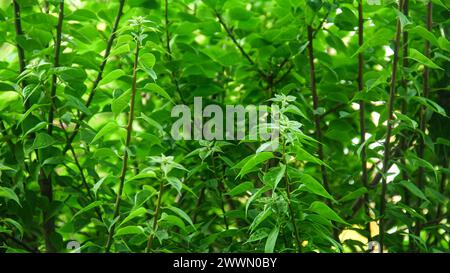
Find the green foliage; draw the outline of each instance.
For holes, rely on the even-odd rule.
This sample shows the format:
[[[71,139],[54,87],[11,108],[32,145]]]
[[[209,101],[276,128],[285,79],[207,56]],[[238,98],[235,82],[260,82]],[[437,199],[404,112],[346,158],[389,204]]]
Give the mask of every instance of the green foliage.
[[[59,1],[0,1],[0,252],[70,252],[65,247],[68,241],[79,240],[82,252],[365,252],[369,241],[383,240],[385,252],[449,252],[449,154],[450,132],[448,113],[450,108],[448,81],[449,77],[448,5],[443,1],[433,1],[432,28],[425,20],[428,1],[410,1],[408,14],[393,1],[380,1],[381,5],[367,5],[366,1],[296,0],[218,0],[86,1],[66,1],[62,15]],[[279,105],[280,109],[280,145],[273,151],[266,151],[273,143],[257,141],[175,141],[170,136],[172,106],[181,103],[193,108],[194,97],[202,97],[205,104]],[[383,173],[384,145],[388,126],[392,129],[387,172]],[[396,50],[396,21],[409,37]],[[359,3],[363,3],[364,38],[358,42]],[[394,96],[389,95],[395,57],[399,59]],[[61,44],[57,38],[57,25],[61,27]],[[386,108],[390,100],[393,104],[393,113]],[[386,182],[387,192],[383,193],[381,180]],[[363,169],[367,169],[367,181],[362,177]],[[52,97],[53,78],[57,89]],[[382,239],[379,235],[380,229],[387,232]],[[359,70],[359,55],[364,63]],[[363,79],[361,91],[357,79]],[[362,118],[358,109],[364,106]],[[386,125],[391,113],[394,119]]]

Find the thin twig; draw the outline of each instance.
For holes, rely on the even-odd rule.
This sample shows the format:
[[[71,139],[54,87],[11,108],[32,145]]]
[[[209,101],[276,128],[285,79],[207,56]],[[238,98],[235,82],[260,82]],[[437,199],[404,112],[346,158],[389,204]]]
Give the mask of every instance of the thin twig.
[[[32,253],[39,253],[39,250],[36,249],[28,245],[20,240],[19,240],[13,236],[10,235],[6,233],[2,233],[1,232],[0,237],[4,237],[4,240],[8,239],[12,241],[19,246],[28,251]]]
[[[423,72],[423,97],[428,98],[430,90],[429,80],[429,76],[430,72],[428,66],[425,66]],[[426,115],[426,107],[421,105],[419,121],[420,120],[419,128],[424,134],[427,127],[425,113]],[[432,1],[429,1],[427,7],[427,30],[431,32],[432,30]],[[418,187],[423,190],[424,178],[424,167],[420,165],[419,169],[418,182]],[[418,149],[418,157],[423,160],[424,157],[425,143],[422,137]],[[424,54],[428,59],[430,56],[430,44],[429,40],[425,40]]]
[[[88,196],[90,202],[94,202],[95,200],[94,196],[92,195],[91,190],[87,182],[87,180],[84,174],[83,169],[78,159],[78,157],[72,145],[71,144],[69,150],[70,150],[74,159],[75,164],[80,174],[81,180],[82,180],[82,184],[85,189]],[[61,120],[59,121],[60,125],[61,129],[62,129],[67,141],[68,135],[68,134],[64,124],[63,124]],[[102,221],[102,216],[101,212],[98,207],[94,207],[99,220]]]
[[[408,80],[406,76],[406,71],[409,66],[408,49],[409,38],[409,34],[407,30],[403,30],[402,49],[402,70],[403,70],[401,83],[405,93],[407,90]],[[403,153],[407,150],[407,143],[406,136],[402,136],[400,140],[400,146]],[[404,0],[403,13],[407,18],[409,12],[409,0]],[[408,105],[405,97],[402,102],[401,110],[402,114],[407,114]],[[405,168],[401,170],[403,180],[408,180],[408,174]],[[405,203],[409,205],[409,193],[407,190],[405,193]],[[403,166],[406,166],[406,161],[403,155],[400,160],[400,161]]]
[[[169,61],[172,61],[173,57],[172,56],[172,52],[170,44],[171,36],[169,30],[169,26],[170,24],[168,12],[169,12],[168,1],[169,0],[165,0],[165,11],[164,15],[165,21],[166,44],[167,56]],[[181,102],[186,105],[183,95],[181,91],[180,85],[176,76],[174,72],[170,70],[171,77],[173,82],[180,97]]]
[[[360,139],[360,143],[362,144],[361,153],[361,168],[362,172],[361,179],[363,186],[367,188],[368,186],[367,156],[366,151],[366,147],[365,142],[366,142],[365,107],[365,103],[362,98],[359,102],[359,107]],[[364,42],[364,23],[363,4],[363,0],[358,0],[358,44],[360,48]],[[360,52],[358,55],[358,91],[363,93],[364,89],[364,53]],[[370,218],[369,207],[369,196],[367,191],[364,196],[364,204],[366,216]],[[371,240],[370,221],[367,225],[368,235],[368,239]]]
[[[308,49],[310,78],[311,84],[311,89],[313,101],[313,110],[316,111],[319,107],[319,100],[317,92],[316,79],[314,59],[313,36],[313,29],[309,24],[308,29]],[[322,133],[320,123],[321,125],[321,115],[314,114],[315,127],[316,139],[318,142],[318,155],[320,160],[324,161],[323,147],[322,140]],[[326,167],[323,165],[321,165],[321,169],[322,179],[325,189],[329,192],[328,180]]]
[[[61,42],[62,32],[62,28],[64,16],[64,1],[61,1],[59,5],[59,11],[55,44],[54,45],[54,60],[53,67],[55,68],[59,67],[60,53]],[[48,120],[48,124],[47,133],[52,136],[53,130],[54,112],[56,108],[56,98],[57,80],[57,76],[55,71],[52,76],[51,86],[50,101],[50,106]]]
[[[283,141],[283,152],[282,156],[283,164],[284,164],[286,168],[284,176],[286,191],[287,198],[291,221],[293,226],[295,239],[296,241],[298,252],[301,253],[302,251],[302,247],[298,230],[296,223],[296,219],[295,212],[292,206],[291,197],[291,192],[289,179],[288,174],[288,167],[286,157],[286,143],[284,139]]]
[[[401,23],[399,17],[397,20],[396,35],[394,43],[395,43],[394,55],[393,60],[391,80],[389,97],[387,107],[387,129],[384,147],[383,174],[381,195],[380,200],[380,219],[379,224],[380,234],[380,251],[383,252],[384,241],[385,231],[384,223],[385,217],[386,199],[387,185],[386,176],[389,169],[390,157],[391,152],[390,141],[392,133],[392,126],[394,106],[396,92],[397,74],[397,67],[399,56],[400,45],[402,33],[402,28]],[[399,10],[402,10],[403,4],[403,0],[400,0],[399,5]]]
[[[59,7],[58,20],[56,30],[56,38],[54,46],[54,60],[53,67],[55,68],[59,67],[59,63],[61,42],[62,30],[64,15],[64,1],[59,2]],[[56,250],[51,240],[52,235],[55,231],[54,216],[50,216],[47,211],[43,211],[44,219],[44,236],[46,247],[47,252],[55,252]],[[50,136],[53,134],[53,130],[54,112],[56,108],[56,99],[57,79],[56,72],[52,76],[51,84],[50,101],[50,106],[48,118],[47,132]],[[41,167],[40,173],[40,177],[39,181],[41,192],[43,196],[47,197],[49,204],[53,201],[53,196],[52,173],[46,175]]]
[[[258,73],[264,78],[268,77],[267,76],[262,70],[258,68],[256,63],[255,62],[246,51],[245,51],[237,40],[232,30],[227,26],[219,12],[215,10],[214,12],[216,16],[220,23],[227,33],[227,34],[241,53],[248,61],[252,66],[254,66]]]
[[[329,12],[327,12],[325,16],[322,19],[319,25],[313,33],[312,38],[314,39],[318,33],[322,28],[329,15]]]
[[[119,188],[116,199],[114,212],[113,219],[119,216],[120,212],[120,207],[122,199],[122,194],[125,180],[125,176],[127,171],[127,166],[129,155],[129,148],[131,141],[132,126],[134,121],[135,99],[137,91],[136,81],[137,81],[137,69],[139,58],[140,43],[138,39],[137,38],[133,69],[132,84],[132,91],[130,105],[130,109],[128,117],[127,132],[124,153],[122,164],[121,172],[119,180]],[[114,223],[111,227],[109,233],[105,250],[107,252],[109,252],[113,239],[116,224]]]
[[[152,250],[153,238],[154,233],[156,233],[158,227],[159,213],[160,215],[161,205],[162,196],[164,192],[164,181],[162,178],[160,181],[160,187],[158,195],[157,203],[155,211],[154,220],[153,224],[152,231],[149,236],[147,242],[147,246],[145,252],[149,252]]]
[[[13,0],[14,16],[15,29],[16,33],[16,37],[22,36],[24,34],[23,31],[21,23],[21,11],[20,6],[17,0]],[[25,56],[24,49],[18,44],[20,43],[16,43],[17,51],[18,51],[19,65],[19,74],[21,74],[25,69]],[[22,86],[23,88],[26,84],[23,80],[22,82]]]
[[[93,100],[98,86],[103,76],[104,69],[106,65],[108,58],[112,48],[113,43],[116,37],[116,34],[119,24],[121,18],[123,13],[123,8],[126,0],[119,0],[119,7],[112,29],[106,45],[105,53],[104,54],[103,59],[99,67],[98,73],[95,80],[94,80],[92,88],[88,98],[84,106],[89,107]],[[78,119],[75,126],[74,130],[70,136],[63,150],[64,155],[69,149],[71,143],[72,143],[78,132],[82,122],[86,118],[86,114],[82,112],[78,112]]]
[[[430,90],[429,78],[430,72],[428,66],[425,66],[423,72],[423,97],[428,98]],[[426,129],[427,125],[426,116],[426,107],[421,105],[419,116],[419,130],[425,134]],[[427,23],[426,21],[427,30],[431,32],[432,30],[432,23],[433,25],[432,14],[433,9],[432,1],[429,1],[427,7]],[[423,190],[425,181],[425,169],[421,164],[418,171],[417,185],[419,189]],[[425,146],[425,142],[424,137],[420,137],[418,151],[418,159],[424,159]],[[430,56],[430,42],[426,38],[425,43],[424,54],[428,59]],[[422,227],[421,223],[418,221],[415,228],[414,232],[417,237],[420,233]],[[415,245],[414,248],[418,248]]]
[[[228,219],[227,221],[226,212],[224,198],[223,193],[225,190],[224,182],[222,176],[220,179],[218,177],[219,182],[219,186],[218,190],[220,195],[221,207],[222,212],[223,216],[224,224],[227,231],[229,228]],[[211,154],[212,164],[213,169],[212,171],[214,176],[216,174],[217,170],[215,162],[214,153]]]

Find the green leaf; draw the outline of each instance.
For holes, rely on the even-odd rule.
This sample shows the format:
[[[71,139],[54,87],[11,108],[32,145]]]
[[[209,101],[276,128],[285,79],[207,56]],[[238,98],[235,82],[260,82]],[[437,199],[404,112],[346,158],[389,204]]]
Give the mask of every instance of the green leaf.
[[[35,110],[42,107],[47,107],[50,105],[48,104],[33,104],[21,117],[17,124],[16,128],[18,128],[21,123]]]
[[[279,230],[278,226],[275,226],[269,234],[267,238],[264,250],[265,253],[273,253],[275,247],[279,232]]]
[[[262,152],[252,156],[244,165],[240,171],[238,175],[239,176],[242,178],[245,175],[253,170],[253,168],[262,163],[270,159],[275,157],[272,152]]]
[[[312,192],[313,193],[324,197],[329,199],[334,200],[334,199],[326,190],[316,179],[311,176],[307,174],[303,174],[301,178],[301,183],[305,185],[308,191]]]
[[[438,47],[439,45],[439,44],[438,40],[434,34],[422,26],[415,26],[415,27],[408,30],[408,32],[412,34],[416,34],[420,36],[424,39],[431,42],[433,45]]]
[[[109,57],[122,54],[130,52],[130,49],[129,44],[124,44],[112,50],[109,56]]]
[[[246,204],[245,210],[245,214],[247,217],[248,209],[249,207],[252,202],[260,196],[261,196],[261,194],[268,191],[272,189],[272,187],[265,185],[253,194],[251,196],[248,200]]]
[[[440,0],[431,0],[433,3],[445,8],[446,9],[448,10],[449,9],[447,5],[445,4]],[[448,2],[447,3],[448,5]]]
[[[323,4],[323,1],[321,0],[307,0],[306,2],[309,7],[315,12],[319,11]]]
[[[330,208],[324,203],[319,201],[314,201],[309,208],[310,211],[314,212],[327,219],[337,222],[347,225],[350,225],[346,221],[341,218],[337,213]]]
[[[399,202],[399,203],[396,204],[397,208],[398,209],[402,209],[404,210],[412,216],[416,218],[421,220],[421,221],[425,222],[427,221],[425,217],[424,217],[414,209]]]
[[[118,129],[118,124],[115,122],[109,122],[101,128],[95,136],[90,143],[91,145],[93,144],[102,138],[106,135]]]
[[[359,188],[358,189],[347,194],[340,199],[339,198],[339,202],[346,202],[352,200],[354,200],[358,198],[368,192],[367,188],[363,187]]]
[[[434,69],[439,69],[444,70],[436,64],[431,60],[421,53],[415,49],[413,48],[411,48],[409,54],[409,58],[410,58],[424,65]]]
[[[254,231],[246,242],[245,242],[246,244],[252,242],[259,241],[267,237],[269,233],[270,229],[266,228],[261,228],[256,230],[255,229],[255,233]]]
[[[122,236],[126,235],[143,234],[145,233],[143,228],[140,226],[126,226],[115,231],[114,237]]]
[[[67,102],[65,106],[71,106],[79,110],[85,114],[87,115],[91,115],[92,114],[91,112],[79,98],[72,96],[68,94],[64,94],[65,99],[66,97]]]
[[[47,122],[43,121],[41,121],[32,128],[27,131],[21,138],[23,139],[28,135],[32,133],[36,132],[46,127],[47,126]]]
[[[100,82],[98,86],[102,86],[112,82],[113,81],[125,75],[124,71],[120,69],[116,69],[107,74]]]
[[[186,230],[186,227],[183,221],[178,217],[173,215],[169,215],[165,213],[163,213],[161,217],[160,221],[169,223],[170,224],[178,227],[184,231]]]
[[[436,140],[436,144],[446,145],[446,146],[450,147],[450,141],[449,139],[441,138],[443,137],[438,137]]]
[[[0,162],[0,171],[16,171],[16,170],[8,166],[3,164],[3,163]]]
[[[139,63],[141,64],[146,68],[152,68],[154,65],[156,60],[154,55],[150,53],[146,53],[139,57]]]
[[[244,7],[233,7],[235,8],[231,8],[229,12],[231,18],[236,20],[243,21],[249,20],[252,16],[251,12],[247,11]]]
[[[401,120],[407,124],[409,128],[416,129],[418,127],[418,123],[414,120],[408,116],[400,113],[398,113],[396,111],[395,116],[396,116]]]
[[[78,216],[96,207],[98,207],[102,205],[103,203],[103,201],[95,201],[84,207],[80,210],[74,215],[73,214],[72,220],[76,218]]]
[[[16,102],[20,101],[20,94],[14,91],[8,91],[4,92],[0,92],[0,112],[7,108],[9,106],[15,103]]]
[[[171,205],[167,206],[167,210],[168,209],[175,213],[183,219],[195,229],[196,229],[190,217],[182,210],[176,207],[170,206]]]
[[[425,195],[419,188],[409,181],[403,180],[398,183],[400,184],[413,194],[418,197],[426,201],[428,201],[428,200]]]
[[[49,165],[56,165],[63,164],[65,162],[66,158],[63,156],[53,156],[43,160],[45,161],[41,164],[42,166]]]
[[[298,146],[293,147],[296,151],[295,156],[296,154],[296,159],[301,161],[305,161],[313,163],[320,165],[324,165],[330,168],[330,167],[318,158],[310,154],[309,152]]]
[[[138,117],[138,118],[143,120],[153,127],[157,129],[161,132],[163,133],[164,132],[164,128],[162,127],[160,123],[159,123],[153,119],[149,117],[143,113],[142,112],[140,117]]]
[[[5,187],[0,186],[0,197],[5,197],[3,198],[9,199],[15,201],[20,207],[21,205],[21,204],[18,197],[14,191],[12,189]]]
[[[119,227],[123,225],[133,219],[137,217],[139,217],[146,214],[147,212],[147,211],[144,207],[140,207],[130,212],[130,213],[119,225]]]
[[[59,76],[59,78],[66,82],[70,84],[75,84],[79,82],[83,82],[86,78],[87,77],[86,73],[83,68],[75,67],[55,67],[50,70],[50,72],[54,72],[55,74]]]
[[[233,197],[239,195],[240,195],[245,192],[253,188],[253,183],[251,182],[243,182],[245,183],[240,183],[240,184],[236,186],[227,193],[229,195]]]
[[[425,194],[428,198],[441,204],[445,204],[449,198],[438,191],[430,187],[425,187]]]
[[[378,30],[372,35],[366,39],[365,40],[362,46],[358,48],[358,50],[350,57],[353,58],[358,54],[365,51],[367,49],[371,47],[374,47],[383,45],[388,44],[388,42],[392,37],[394,35],[392,30],[388,28],[381,28]]]
[[[167,99],[172,102],[173,102],[172,97],[162,88],[158,85],[154,83],[148,83],[150,84],[146,84],[144,88],[146,90],[150,90],[148,91],[153,92]]]
[[[39,133],[36,137],[31,148],[32,150],[45,148],[50,146],[54,144],[55,142],[55,141],[52,136],[51,136],[46,133]]]
[[[113,113],[117,116],[118,115],[130,104],[131,94],[131,90],[129,90],[125,92],[118,97],[113,100],[111,104],[111,109]]]
[[[127,178],[127,182],[133,181],[134,180],[150,178],[154,178],[156,177],[156,173],[153,171],[142,171],[142,172],[128,179]]]
[[[402,29],[406,26],[411,24],[411,23],[408,19],[403,12],[400,11],[396,8],[394,8],[395,12],[396,12],[397,16],[400,21]]]
[[[280,166],[273,168],[268,172],[264,175],[263,179],[264,183],[273,187],[273,191],[274,190],[278,187],[277,186],[283,177],[284,177],[286,169],[286,165],[280,164]]]
[[[448,52],[450,51],[450,43],[447,39],[443,37],[439,37],[438,39],[439,47]]]
[[[343,12],[337,15],[334,22],[336,26],[342,30],[351,31],[358,25],[358,20],[354,13],[349,9],[345,7],[341,9],[342,11]]]
[[[411,99],[415,100],[421,104],[425,106],[429,109],[445,117],[447,117],[447,115],[445,109],[435,102],[429,99],[422,97],[415,96]]]
[[[103,177],[98,181],[94,184],[93,189],[92,189],[95,195],[97,195],[97,192],[98,190],[107,178],[109,178],[109,175],[107,175]]]
[[[272,211],[273,210],[266,208],[258,214],[254,219],[249,228],[252,233],[264,220],[266,220],[271,214],[272,216]]]
[[[6,223],[8,223],[12,225],[18,230],[20,234],[20,238],[22,238],[24,233],[24,229],[22,225],[18,222],[16,220],[9,218],[7,218],[3,220]]]
[[[174,188],[176,189],[178,193],[181,193],[182,186],[182,182],[176,177],[167,177],[166,179],[169,184]]]

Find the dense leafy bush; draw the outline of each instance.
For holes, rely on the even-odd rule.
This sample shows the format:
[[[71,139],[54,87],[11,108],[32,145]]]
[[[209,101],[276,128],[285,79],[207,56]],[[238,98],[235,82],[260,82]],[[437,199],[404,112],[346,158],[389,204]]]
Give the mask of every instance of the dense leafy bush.
[[[385,252],[449,252],[448,187],[450,131],[446,110],[450,109],[448,82],[449,78],[448,3],[438,0],[397,1],[267,0],[132,0],[64,1],[13,0],[0,2],[0,236],[2,252],[65,252],[68,241],[78,241],[85,252],[365,252],[369,241],[378,241]],[[279,145],[275,151],[264,151],[271,144],[263,141],[201,140],[174,140],[170,133],[173,122],[171,111],[176,103],[193,107],[195,97],[202,97],[204,105],[276,105],[280,106]]]

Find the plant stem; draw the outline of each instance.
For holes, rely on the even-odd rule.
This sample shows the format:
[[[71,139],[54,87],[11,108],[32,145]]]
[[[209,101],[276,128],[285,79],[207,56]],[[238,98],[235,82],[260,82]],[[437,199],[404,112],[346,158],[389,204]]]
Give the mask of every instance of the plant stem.
[[[31,252],[32,253],[39,253],[39,250],[36,249],[28,245],[21,240],[18,239],[13,236],[6,233],[0,233],[0,238],[3,237],[3,241],[7,242],[6,241],[6,239],[8,239],[10,240],[27,251]]]
[[[59,12],[58,17],[56,38],[54,46],[54,60],[53,67],[59,67],[60,48],[61,44],[62,28],[64,16],[64,1],[59,2]],[[43,211],[44,224],[43,222],[44,230],[44,238],[47,252],[55,252],[56,248],[51,241],[51,237],[55,230],[54,220],[54,216],[49,216],[48,211]],[[50,98],[50,106],[48,118],[48,123],[47,132],[50,136],[53,134],[53,130],[54,112],[56,108],[56,99],[57,77],[55,73],[52,76]],[[50,205],[53,200],[53,194],[52,175],[51,173],[47,176],[41,167],[40,172],[40,176],[39,180],[41,195],[45,196],[48,200]]]
[[[441,180],[439,186],[439,192],[444,195],[445,195],[445,192],[447,180],[448,176],[446,172],[442,172],[441,176]],[[444,204],[439,204],[437,210],[437,214],[436,218],[439,218],[444,215]],[[449,168],[448,159],[449,158],[444,158],[443,168]],[[449,214],[447,212],[446,218],[448,219]]]
[[[88,98],[85,104],[86,107],[89,107],[95,95],[98,85],[102,78],[105,67],[110,53],[112,48],[113,43],[116,37],[116,33],[119,25],[120,20],[123,14],[123,10],[125,2],[125,0],[119,0],[119,8],[109,37],[107,43],[103,59],[99,67],[98,73],[95,80],[94,80],[92,88]],[[82,121],[86,118],[86,114],[82,112],[78,112],[78,120],[76,123],[74,130],[68,139],[67,143],[63,150],[63,155],[68,151],[70,146],[77,134],[81,125]]]
[[[13,0],[14,16],[15,29],[16,33],[16,37],[18,37],[24,34],[23,31],[21,23],[21,11],[20,6],[17,0]],[[18,50],[19,66],[19,73],[22,73],[25,69],[25,58],[24,49],[17,43],[16,42],[17,52]],[[22,80],[22,88],[26,85]]]
[[[408,81],[405,75],[406,73],[405,71],[409,66],[408,52],[409,34],[407,30],[403,30],[403,40],[402,53],[403,51],[402,66],[403,70],[402,81],[401,81],[404,92],[407,92],[407,87]],[[400,149],[404,152],[407,148],[406,137],[402,137],[400,140]],[[407,17],[409,13],[409,0],[404,0],[403,13]],[[405,98],[402,102],[402,108],[401,112],[406,115],[407,113],[407,101]],[[402,170],[402,180],[408,180],[408,175],[406,170]],[[401,156],[401,162],[403,166],[406,166],[405,156]],[[408,195],[408,191],[405,192],[405,197],[409,196]],[[406,203],[409,203],[408,200],[405,200]]]
[[[286,157],[286,143],[284,139],[283,138],[283,142],[282,161],[286,168],[284,177],[285,181],[286,189],[286,195],[287,195],[289,211],[290,211],[291,220],[294,230],[294,234],[297,246],[298,252],[301,253],[302,251],[300,238],[298,230],[295,219],[296,219],[295,212],[292,206],[291,199],[291,195],[290,184],[288,174],[288,167]]]
[[[64,16],[64,1],[61,1],[59,5],[59,11],[57,27],[56,39],[54,47],[55,47],[54,56],[54,68],[59,67],[60,51],[61,44],[62,28]],[[51,84],[50,105],[48,120],[48,124],[47,133],[52,136],[53,130],[54,112],[56,108],[56,101],[57,77],[56,73],[53,73],[52,78]]]
[[[248,61],[252,66],[254,66],[258,73],[266,80],[267,76],[263,71],[258,68],[256,63],[255,62],[250,56],[242,47],[237,40],[233,32],[226,24],[218,11],[214,11],[217,18],[229,37],[230,38],[241,53]]]
[[[163,196],[164,190],[164,181],[162,178],[160,181],[159,195],[158,193],[157,205],[155,211],[154,220],[153,224],[152,231],[149,236],[147,242],[147,246],[145,252],[149,253],[152,249],[153,236],[156,232],[158,227],[158,223],[161,206],[162,194]]]
[[[359,111],[360,133],[360,142],[362,146],[361,151],[361,168],[362,172],[361,179],[363,186],[367,188],[368,186],[367,158],[366,153],[366,142],[365,107],[365,103],[362,98],[359,102]],[[363,0],[358,0],[358,44],[360,48],[364,42],[364,23],[363,4]],[[361,51],[358,55],[358,91],[363,93],[364,89],[364,53]],[[366,215],[370,218],[369,207],[369,196],[366,192],[363,197],[364,197],[364,206]],[[371,239],[370,220],[367,224],[368,236],[369,242]]]
[[[428,98],[430,90],[429,77],[429,68],[425,65],[423,73],[423,97]],[[426,116],[426,107],[421,105],[419,116],[419,129],[424,135],[426,130],[427,125]],[[433,23],[432,18],[432,1],[429,1],[427,5],[427,23],[426,21],[427,30],[431,32]],[[418,172],[417,185],[419,189],[423,190],[424,186],[425,174],[424,166],[420,166]],[[424,159],[425,146],[425,142],[424,137],[420,137],[419,145],[418,150],[418,158]],[[430,56],[430,44],[429,40],[425,40],[424,54],[428,59]],[[416,224],[414,232],[416,236],[419,236],[422,226],[420,222],[416,220]],[[415,245],[414,248],[418,250],[418,245]]]
[[[391,149],[390,144],[390,140],[392,133],[392,125],[396,86],[397,72],[397,67],[399,56],[400,44],[402,32],[402,28],[401,23],[399,17],[397,20],[396,30],[395,45],[393,61],[391,81],[390,86],[390,90],[387,109],[387,129],[385,141],[384,146],[384,150],[382,187],[380,205],[380,219],[379,223],[380,237],[380,252],[383,252],[384,240],[385,233],[384,228],[384,221],[385,215],[386,201],[387,183],[386,178],[389,168]],[[399,9],[401,10],[403,6],[403,0],[400,0],[399,5]]]
[[[72,145],[70,145],[70,150],[74,159],[75,164],[80,174],[81,180],[82,180],[82,184],[85,189],[88,196],[88,198],[90,202],[94,202],[95,200],[94,196],[92,194],[83,171],[83,169],[79,161],[75,151]],[[68,138],[68,134],[64,124],[63,124],[61,120],[59,121],[60,125],[60,126],[63,131],[66,138],[67,139]],[[102,221],[102,216],[100,211],[98,207],[94,207],[99,220]]]
[[[430,90],[429,79],[429,68],[425,65],[423,72],[423,97],[428,98]],[[426,107],[421,105],[419,121],[420,120],[419,128],[425,135],[426,125],[427,127],[425,113],[426,115]],[[429,1],[427,7],[427,30],[431,32],[432,30],[432,1]],[[419,189],[423,189],[424,179],[424,169],[422,166],[419,167],[418,184]],[[422,137],[420,141],[418,152],[418,157],[423,160],[424,157],[425,143]],[[430,44],[429,40],[425,40],[424,54],[428,59],[430,56]]]
[[[169,10],[168,5],[168,0],[164,0],[165,6],[164,18],[165,20],[165,25],[166,43],[167,57],[169,61],[172,61],[172,51],[170,46],[170,42],[171,36],[170,37],[169,27],[170,23],[168,14]],[[182,93],[181,92],[180,86],[177,78],[174,72],[170,70],[171,77],[173,82],[180,97],[181,103],[186,104]]]
[[[229,226],[226,215],[225,205],[223,193],[225,191],[224,180],[223,182],[223,177],[221,177],[218,182],[219,182],[219,185],[218,190],[220,194],[221,204],[221,208],[223,216],[224,224],[227,231],[229,228]],[[213,171],[213,175],[215,175],[217,171],[217,170],[214,157],[214,153],[211,154],[211,155]]]
[[[313,101],[313,110],[316,111],[319,107],[319,100],[317,92],[316,79],[314,59],[313,38],[313,34],[314,32],[312,27],[309,24],[307,28],[308,36],[308,54],[309,58],[311,89]],[[322,140],[322,133],[320,123],[321,125],[321,118],[319,114],[314,114],[315,127],[316,139],[318,142],[318,155],[320,160],[324,161],[323,147]],[[329,193],[329,188],[326,168],[322,163],[321,168],[322,180],[325,188]]]
[[[14,18],[15,31],[16,35],[16,39],[24,34],[22,27],[21,20],[21,11],[20,6],[17,0],[13,0]],[[18,54],[19,66],[19,74],[21,74],[25,69],[25,56],[24,49],[18,44],[20,43],[16,43],[17,50]],[[0,122],[0,129],[5,132],[5,137],[7,133],[5,126],[4,128],[4,126],[3,122]],[[12,152],[14,153],[14,146],[12,142],[8,139],[7,141],[9,146],[10,146]],[[26,81],[22,80],[21,84],[22,90],[26,85]],[[29,110],[29,104],[27,100],[25,103],[25,110]]]
[[[195,210],[193,215],[192,220],[194,224],[197,223],[197,219],[199,211],[198,210],[203,201],[205,197],[206,192],[206,188],[205,186],[201,188],[198,199],[197,198],[196,207],[195,205],[196,210]]]
[[[137,90],[136,86],[137,78],[137,67],[139,59],[140,44],[137,40],[136,45],[133,68],[132,85],[132,91],[130,105],[130,109],[128,117],[127,131],[125,147],[120,177],[119,180],[119,188],[116,199],[114,212],[113,219],[119,216],[120,211],[120,207],[122,199],[122,194],[125,180],[125,176],[127,171],[127,166],[129,155],[128,153],[131,140],[132,127],[134,119],[135,101]],[[111,227],[109,233],[107,243],[105,249],[106,252],[109,252],[112,244],[115,227],[115,222]]]
[[[316,112],[319,107],[319,99],[317,91],[316,76],[314,60],[314,48],[313,44],[315,35],[318,31],[314,31],[311,25],[308,25],[307,27],[308,47],[307,45],[308,50],[309,68],[310,73],[311,89],[313,100],[313,107],[314,115],[315,129],[316,139],[318,143],[317,150],[318,148],[318,156],[320,160],[324,162],[324,156],[322,140],[323,140],[321,126],[322,116]],[[322,182],[327,192],[331,193],[329,188],[328,177],[326,167],[323,163],[320,167],[321,168]],[[339,232],[337,228],[333,228],[333,235],[336,240],[339,240]],[[330,207],[332,206],[331,202],[327,198],[326,202]],[[326,17],[321,21],[320,28],[326,19]]]
[[[409,34],[407,30],[403,30],[402,49],[402,70],[403,70],[401,83],[406,96],[408,88],[407,70],[409,66],[408,52]],[[401,169],[402,180],[409,180],[409,176],[406,169],[406,159],[404,155],[408,148],[407,144],[407,140],[406,136],[402,136],[399,145],[401,150],[403,154],[400,159],[400,163],[404,168]],[[408,107],[407,100],[405,97],[402,101],[401,111],[403,115],[407,115]],[[403,13],[407,18],[409,14],[409,0],[404,0],[403,9]],[[409,191],[406,190],[404,193],[405,199],[404,201],[406,205],[410,205],[410,196]],[[409,239],[408,244],[408,250],[412,242]],[[414,232],[410,228],[409,232]]]

